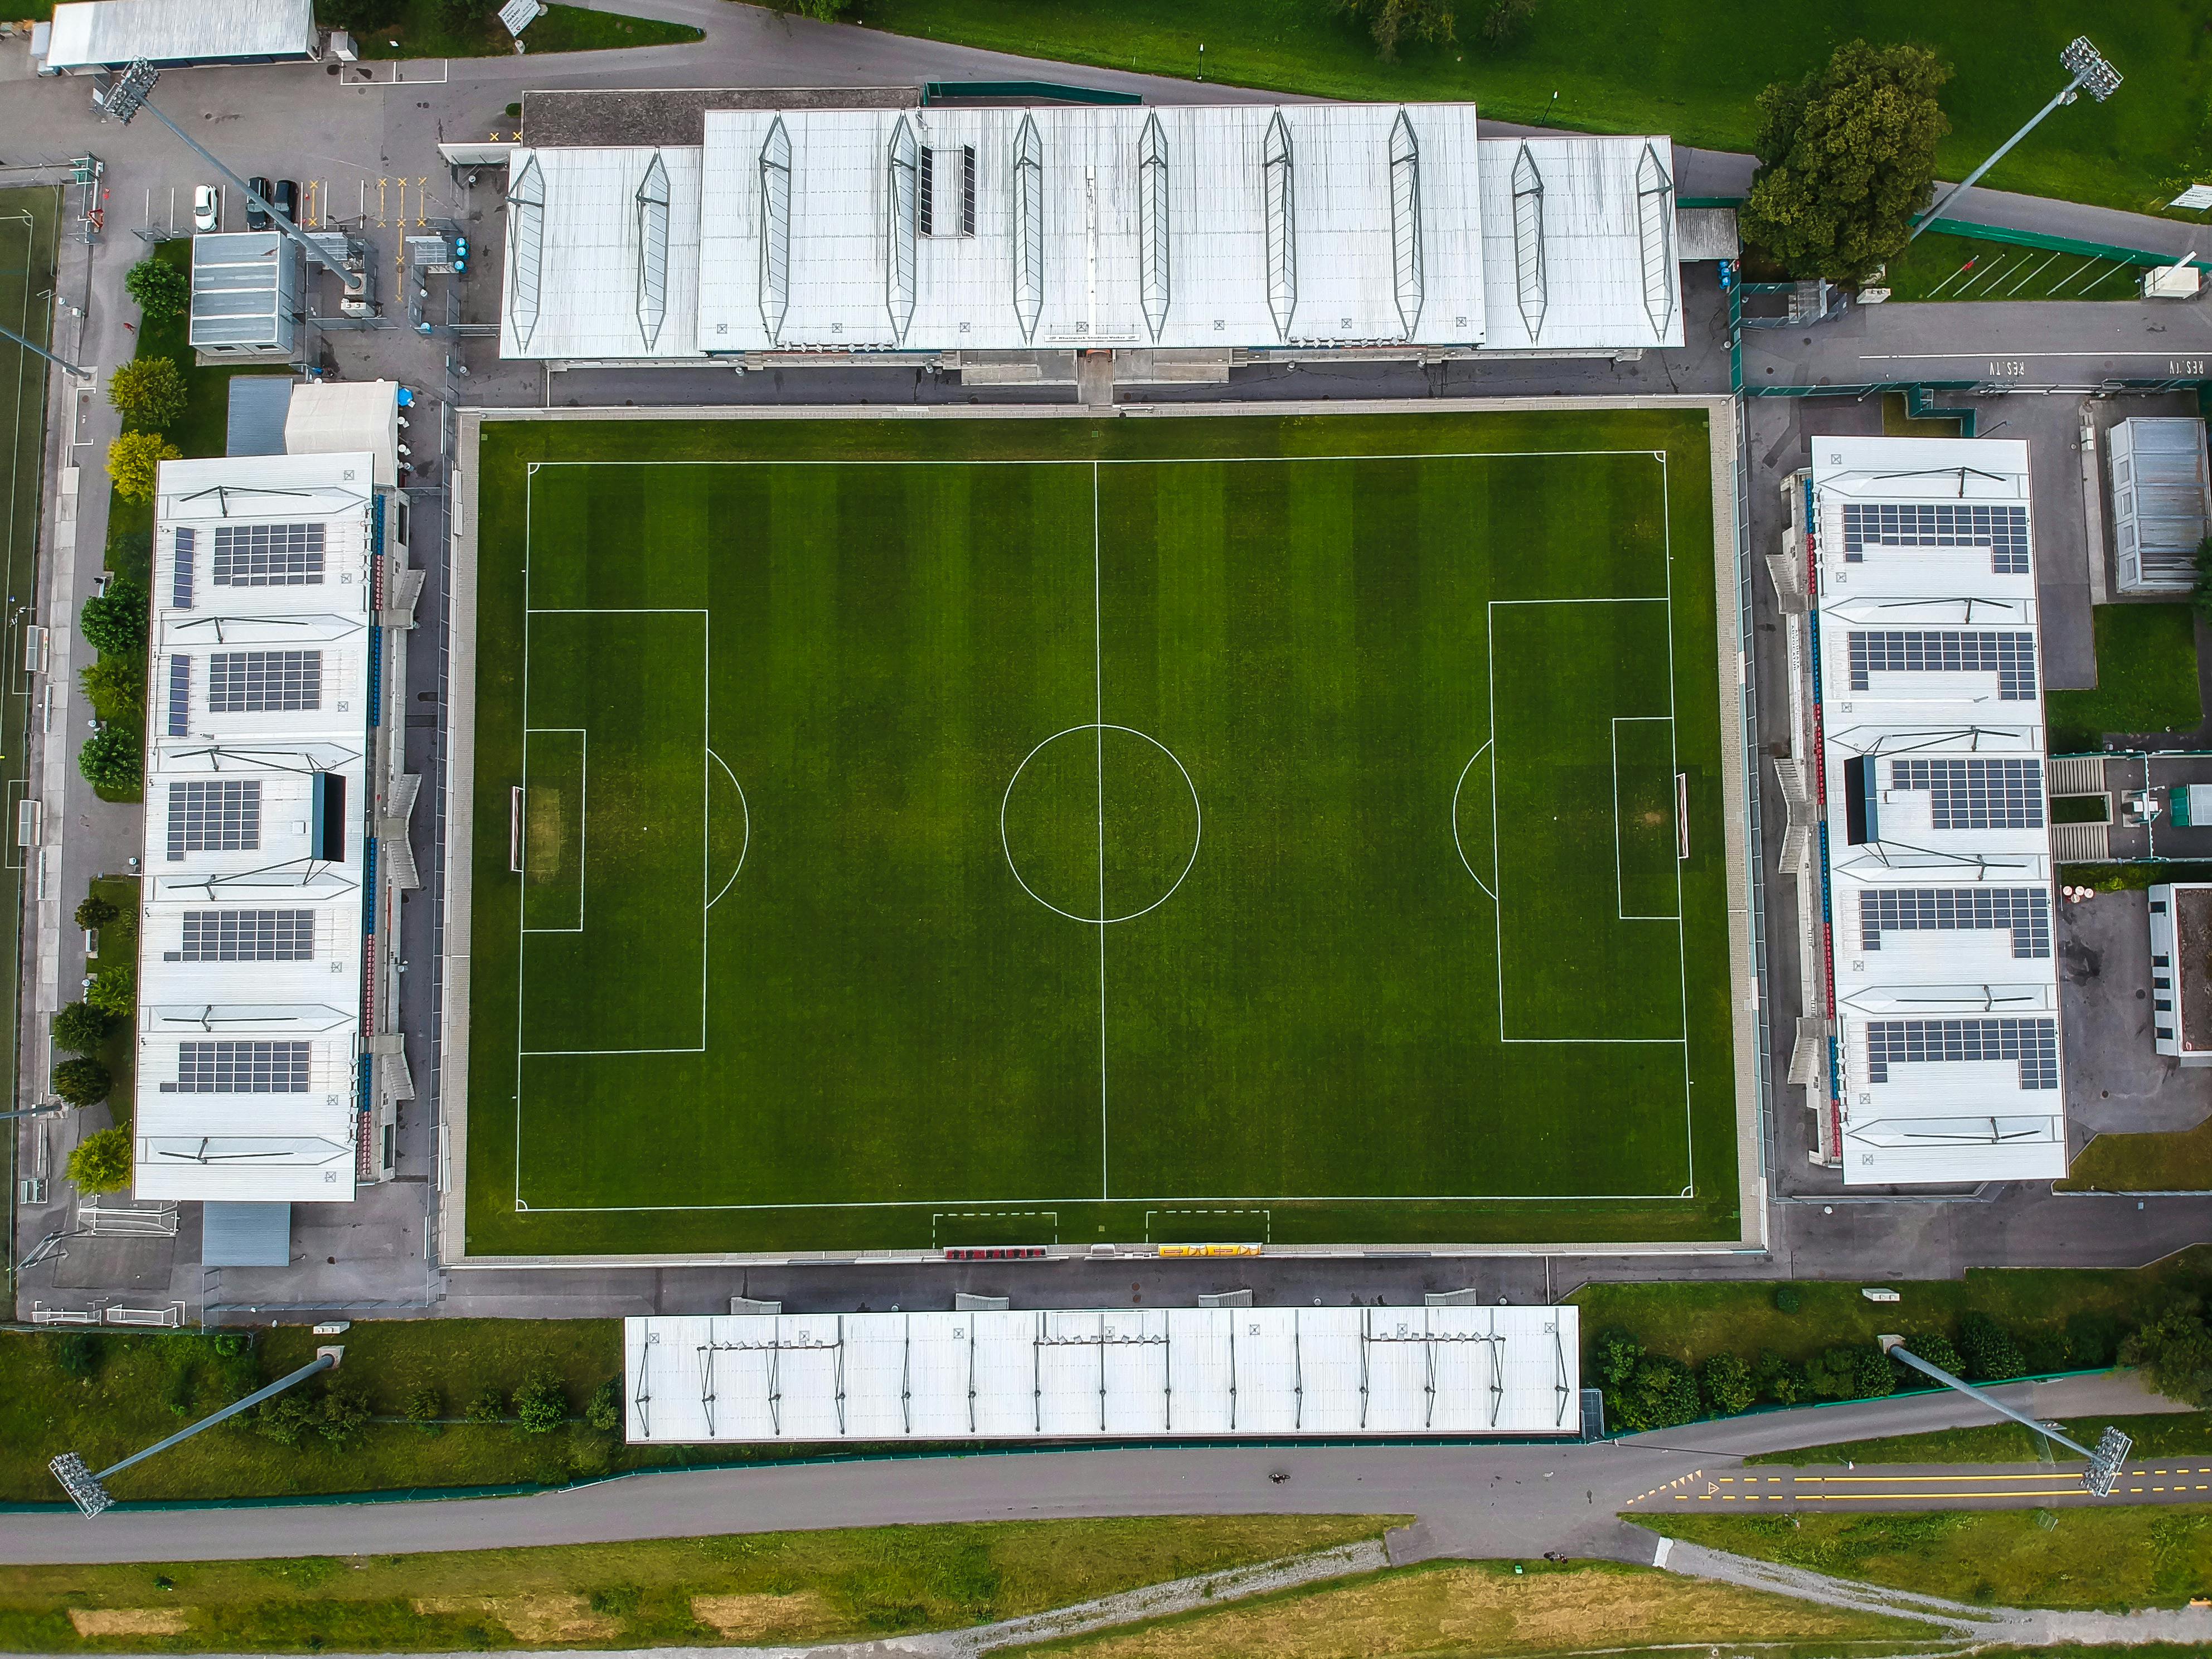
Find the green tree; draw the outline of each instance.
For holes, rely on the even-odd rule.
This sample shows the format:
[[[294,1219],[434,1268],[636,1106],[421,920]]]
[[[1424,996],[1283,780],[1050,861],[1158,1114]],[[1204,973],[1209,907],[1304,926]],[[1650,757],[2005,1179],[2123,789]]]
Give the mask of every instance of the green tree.
[[[2020,1376],[2027,1372],[2027,1363],[2014,1338],[1989,1317],[1977,1311],[1963,1315],[1958,1324],[1957,1350],[1965,1364],[1964,1377],[1973,1382],[1996,1382]]]
[[[400,16],[399,0],[319,0],[314,9],[319,21],[327,27],[348,32],[358,40],[390,27]]]
[[[188,400],[188,386],[176,362],[165,356],[140,357],[118,367],[111,376],[108,394],[112,405],[128,421],[141,428],[159,430],[174,423],[185,412]]]
[[[465,1415],[469,1422],[478,1424],[495,1424],[504,1420],[507,1413],[507,1403],[504,1396],[496,1390],[486,1389],[480,1392],[471,1398],[465,1409]]]
[[[143,503],[153,501],[158,484],[158,466],[161,462],[182,459],[182,452],[155,432],[127,432],[111,441],[106,466],[117,494],[127,501]]]
[[[85,1194],[102,1194],[121,1190],[130,1184],[132,1173],[134,1146],[129,1130],[113,1126],[87,1135],[70,1153],[66,1164],[66,1176]],[[91,1064],[95,1062],[71,1061],[68,1065]]]
[[[2212,1328],[2209,1328],[2199,1308],[2190,1301],[2174,1304],[2124,1340],[2120,1351],[2121,1363],[2145,1370],[2154,1389],[2161,1395],[2202,1407],[2212,1407]]]
[[[1609,1415],[1624,1429],[1632,1431],[1679,1425],[1697,1420],[1702,1410],[1696,1378],[1687,1365],[1668,1356],[1647,1353],[1638,1364],[1625,1388],[1607,1398]]]
[[[422,1382],[410,1389],[404,1402],[404,1411],[408,1420],[428,1432],[437,1432],[443,1414],[444,1402],[441,1390],[434,1384]]]
[[[1760,1352],[1753,1374],[1760,1396],[1783,1405],[1796,1404],[1808,1396],[1808,1383],[1802,1367],[1769,1349]]]
[[[94,1052],[102,1046],[112,1024],[111,1015],[81,1000],[66,1005],[56,1013],[52,1025],[52,1038],[56,1047],[70,1053],[86,1054]]]
[[[106,1356],[106,1344],[99,1334],[78,1330],[63,1333],[56,1341],[55,1358],[58,1365],[64,1375],[78,1380],[88,1379],[97,1372]]]
[[[1599,1334],[1593,1348],[1593,1368],[1601,1383],[1609,1388],[1618,1388],[1626,1383],[1644,1355],[1642,1346],[1631,1334],[1615,1328]]]
[[[80,751],[80,769],[84,777],[97,788],[112,793],[128,793],[141,786],[143,771],[139,739],[136,732],[126,726],[106,724],[88,738]]]
[[[1334,10],[1365,23],[1382,62],[1396,62],[1401,44],[1411,40],[1439,46],[1456,39],[1456,18],[1454,0],[1330,0]]]
[[[1905,1346],[1916,1356],[1954,1376],[1963,1376],[1965,1363],[1949,1337],[1940,1330],[1929,1329],[1908,1334]],[[1901,1379],[1915,1388],[1930,1386],[1933,1381],[1917,1370],[1909,1370]]]
[[[1855,40],[1838,47],[1827,64],[1796,84],[1773,83],[1759,95],[1758,170],[1739,219],[1743,239],[1779,258],[1794,276],[1852,282],[1904,250],[1912,219],[1929,201],[1938,140],[1950,130],[1936,96],[1952,73],[1931,52],[1913,46],[1876,47]]]
[[[145,664],[134,654],[127,655],[102,655],[81,671],[81,681],[89,701],[110,718],[143,717]]]
[[[623,1426],[624,1413],[619,1378],[608,1378],[596,1389],[587,1402],[585,1413],[586,1420],[591,1428],[603,1431],[616,1431]]]
[[[1485,40],[1493,46],[1502,46],[1511,43],[1524,32],[1535,9],[1535,0],[1489,0],[1482,15],[1481,30]]]
[[[150,256],[131,267],[125,277],[126,289],[147,320],[165,320],[184,316],[190,308],[190,281],[185,272],[177,265]]]
[[[782,15],[795,15],[821,22],[835,22],[842,20],[852,12],[855,0],[768,0],[769,7]]]
[[[2200,544],[2194,556],[2196,575],[2191,595],[2191,602],[2199,615],[2212,621],[2212,536],[2208,536]]]
[[[1750,1367],[1737,1355],[1724,1351],[1713,1355],[1705,1363],[1699,1379],[1701,1393],[1710,1413],[1718,1416],[1735,1415],[1747,1410],[1757,1400],[1759,1392]]]
[[[1814,1399],[1842,1400],[1856,1397],[1856,1365],[1857,1349],[1840,1346],[1829,1348],[1808,1361],[1803,1368],[1807,1392]]]
[[[1778,1286],[1774,1291],[1773,1301],[1777,1310],[1785,1315],[1794,1315],[1798,1312],[1802,1304],[1801,1292],[1795,1285],[1784,1284]]]
[[[568,1401],[560,1378],[548,1370],[534,1370],[514,1392],[514,1407],[523,1431],[544,1434],[560,1427],[568,1417]]]
[[[117,920],[122,913],[118,907],[105,897],[89,894],[75,908],[74,919],[77,927],[88,931],[100,928]]]
[[[148,634],[149,597],[145,587],[133,578],[119,577],[110,583],[104,592],[86,599],[81,610],[80,629],[88,641],[104,654],[131,657],[144,648]]]
[[[60,1061],[53,1070],[53,1089],[56,1095],[71,1106],[82,1107],[96,1104],[107,1098],[113,1082],[106,1066],[94,1058],[79,1057]],[[89,1190],[109,1190],[112,1188],[94,1188]]]
[[[1855,1350],[1852,1374],[1854,1394],[1856,1398],[1881,1398],[1894,1393],[1897,1387],[1897,1370],[1878,1345],[1869,1344]]]
[[[92,983],[87,988],[85,1000],[94,1008],[118,1017],[128,1017],[136,1011],[135,966],[128,964],[119,964],[99,971],[92,976]]]

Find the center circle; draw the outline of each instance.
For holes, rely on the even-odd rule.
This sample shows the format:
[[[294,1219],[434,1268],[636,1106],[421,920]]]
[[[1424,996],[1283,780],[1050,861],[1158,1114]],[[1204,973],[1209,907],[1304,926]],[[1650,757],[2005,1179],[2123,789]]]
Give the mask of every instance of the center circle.
[[[1001,837],[1009,866],[1024,891],[1042,906],[1073,921],[1097,926],[1132,921],[1156,908],[1175,892],[1194,864],[1203,830],[1195,783],[1172,751],[1133,727],[1093,722],[1054,733],[1034,748],[1013,772],[1000,807]]]

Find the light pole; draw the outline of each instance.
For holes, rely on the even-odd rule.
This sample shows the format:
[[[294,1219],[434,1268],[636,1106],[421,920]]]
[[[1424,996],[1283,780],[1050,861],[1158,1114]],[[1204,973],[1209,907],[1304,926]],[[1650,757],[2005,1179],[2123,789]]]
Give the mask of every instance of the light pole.
[[[1985,1391],[1967,1383],[1906,1350],[1899,1335],[1883,1335],[1877,1339],[1887,1356],[1976,1401],[2003,1416],[2027,1427],[2089,1461],[2081,1478],[2084,1488],[2100,1497],[2109,1495],[2119,1470],[2132,1449],[2132,1439],[2115,1425],[2107,1425],[2094,1451],[2025,1413],[2008,1407]]]
[[[150,102],[150,94],[161,73],[142,58],[125,69],[102,91],[95,91],[94,100],[104,114],[127,125],[142,109],[149,112],[270,218],[273,225],[343,283],[348,274],[341,265],[297,228],[293,222]]]
[[[328,1347],[319,1350],[317,1358],[306,1366],[94,1474],[88,1470],[80,1455],[71,1450],[52,1458],[48,1467],[86,1517],[95,1517],[114,1502],[103,1484],[110,1477],[169,1448],[216,1424],[229,1419],[320,1372],[335,1368],[342,1359],[343,1348]]]
[[[92,379],[92,371],[79,367],[37,345],[25,337],[3,325],[0,325],[0,337],[3,337],[80,378]]]
[[[2121,83],[2123,76],[2098,52],[2087,36],[2079,36],[2061,52],[2062,65],[2072,76],[2064,88],[1969,175],[1915,221],[1907,240],[1916,238],[1933,222],[1950,202],[1971,187],[2055,109],[2074,101],[2084,89],[2099,103],[2107,100]]]

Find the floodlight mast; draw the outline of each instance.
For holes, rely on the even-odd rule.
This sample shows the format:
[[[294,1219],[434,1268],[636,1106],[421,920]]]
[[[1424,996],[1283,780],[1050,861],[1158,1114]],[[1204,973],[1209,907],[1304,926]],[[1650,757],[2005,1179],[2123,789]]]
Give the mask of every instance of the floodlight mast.
[[[37,345],[21,335],[0,325],[0,336],[77,377],[87,379],[92,378],[92,372],[72,363],[48,350]]]
[[[1877,1340],[1887,1356],[1979,1402],[1992,1410],[2087,1459],[2089,1466],[2082,1474],[2083,1487],[2099,1497],[2109,1495],[2118,1472],[2132,1449],[2132,1439],[2115,1426],[2106,1426],[2094,1451],[2028,1415],[2003,1404],[1989,1393],[1966,1382],[1908,1351],[1899,1335],[1882,1335]]]
[[[2078,36],[2061,52],[2062,65],[2072,76],[2063,88],[1978,167],[1913,222],[1907,240],[1916,239],[1937,219],[1948,204],[1969,189],[2057,108],[2073,102],[2086,89],[2096,102],[2106,101],[2119,86],[2124,77],[2099,53],[2087,36]]]
[[[271,224],[343,283],[349,273],[301,232],[289,217],[163,113],[149,99],[161,72],[142,58],[127,67],[94,100],[102,113],[126,125],[142,110],[149,112],[271,219]]]
[[[343,1347],[320,1348],[314,1360],[276,1382],[214,1413],[198,1422],[94,1474],[74,1450],[52,1459],[49,1468],[87,1519],[97,1516],[114,1503],[104,1484],[109,1478],[321,1372],[336,1367],[343,1358]]]

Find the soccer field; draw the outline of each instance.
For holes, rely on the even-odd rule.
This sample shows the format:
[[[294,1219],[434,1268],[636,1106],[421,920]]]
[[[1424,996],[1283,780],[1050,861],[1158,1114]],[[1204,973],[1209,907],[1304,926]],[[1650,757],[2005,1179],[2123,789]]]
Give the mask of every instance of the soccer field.
[[[479,465],[474,805],[465,1177],[470,1255],[820,1250],[1093,1242],[1400,1243],[1735,1237],[1740,1228],[1711,493],[1703,410],[1505,416],[490,424]]]

